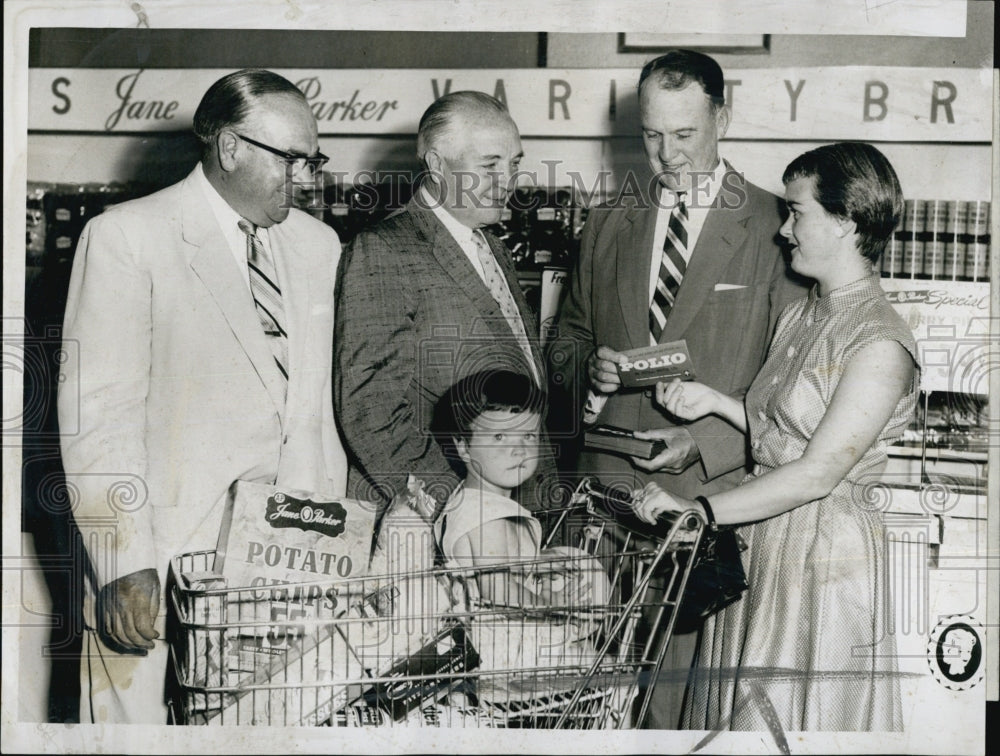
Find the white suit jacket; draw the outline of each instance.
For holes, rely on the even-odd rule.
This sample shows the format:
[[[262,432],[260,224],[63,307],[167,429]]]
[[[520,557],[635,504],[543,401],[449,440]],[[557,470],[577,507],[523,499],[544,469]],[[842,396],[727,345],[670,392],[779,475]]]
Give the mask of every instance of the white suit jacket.
[[[152,195],[111,208],[86,225],[75,255],[62,337],[70,355],[58,395],[62,453],[76,519],[101,584],[143,568],[156,567],[162,579],[173,554],[215,547],[228,488],[237,478],[341,495],[346,491],[346,461],[332,408],[332,351],[335,279],[340,253],[339,239],[329,227],[299,210],[292,210],[285,222],[268,229],[282,291],[289,342],[289,381],[286,403],[281,396],[281,381],[247,286],[194,174],[181,182]]]

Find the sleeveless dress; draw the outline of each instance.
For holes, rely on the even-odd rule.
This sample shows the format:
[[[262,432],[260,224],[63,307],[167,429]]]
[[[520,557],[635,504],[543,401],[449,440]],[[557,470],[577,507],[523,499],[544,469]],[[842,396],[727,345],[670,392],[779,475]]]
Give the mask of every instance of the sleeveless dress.
[[[508,555],[513,562],[519,558],[530,559],[537,557],[542,539],[541,523],[529,511],[513,499],[483,490],[468,488],[463,484],[453,492],[435,526],[435,533],[445,559],[449,562],[455,560],[455,546],[460,539],[490,522],[509,519],[518,524],[522,553]]]
[[[891,617],[879,479],[887,461],[886,447],[899,437],[913,414],[919,382],[917,376],[873,445],[829,495],[769,519],[738,528],[749,547],[742,556],[750,588],[739,602],[706,621],[684,708],[684,726],[690,729],[767,730],[776,725],[787,731],[893,731],[901,728],[901,706],[893,637],[888,628]],[[787,306],[780,316],[768,358],[745,397],[754,469],[744,482],[800,457],[829,406],[845,366],[858,351],[874,342],[898,341],[916,361],[916,346],[909,328],[887,301],[875,274],[818,297],[815,287],[809,296]]]

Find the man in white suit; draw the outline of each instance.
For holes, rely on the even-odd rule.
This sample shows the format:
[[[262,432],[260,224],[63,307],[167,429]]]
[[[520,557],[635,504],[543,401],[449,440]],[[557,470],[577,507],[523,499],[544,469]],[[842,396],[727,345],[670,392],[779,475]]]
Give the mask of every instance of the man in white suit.
[[[205,146],[202,161],[183,181],[152,195],[114,207],[87,224],[76,252],[66,311],[64,337],[79,342],[79,370],[66,370],[58,406],[63,427],[72,419],[80,432],[61,438],[68,483],[76,490],[75,514],[93,567],[82,669],[81,721],[166,723],[165,682],[168,652],[164,629],[164,581],[172,555],[215,547],[227,491],[235,479],[263,482],[339,495],[346,491],[346,463],[332,409],[333,294],[341,244],[333,230],[291,206],[296,183],[305,183],[322,162],[315,120],[301,92],[288,80],[264,70],[243,70],[220,79],[205,94],[194,116],[194,131]]]

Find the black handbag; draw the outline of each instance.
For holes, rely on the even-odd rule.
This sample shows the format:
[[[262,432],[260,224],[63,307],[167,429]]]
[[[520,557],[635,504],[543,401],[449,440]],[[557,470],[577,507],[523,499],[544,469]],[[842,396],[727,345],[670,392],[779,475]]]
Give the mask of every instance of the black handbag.
[[[715,532],[705,531],[695,557],[695,563],[689,575],[686,587],[678,609],[674,627],[675,632],[686,633],[698,630],[706,619],[739,600],[749,586],[742,563],[741,553],[746,547],[734,530],[727,529]]]
[[[681,633],[692,632],[700,628],[704,620],[739,600],[749,586],[742,563],[741,553],[747,546],[733,529],[722,529],[715,532],[704,529],[684,591],[676,611],[674,631]],[[585,478],[577,487],[577,495],[585,499],[592,514],[612,520],[620,527],[642,538],[661,541],[668,536],[676,521],[676,515],[662,514],[654,526],[644,521],[634,514],[631,492],[605,487],[592,478]],[[690,558],[684,554],[679,560]]]

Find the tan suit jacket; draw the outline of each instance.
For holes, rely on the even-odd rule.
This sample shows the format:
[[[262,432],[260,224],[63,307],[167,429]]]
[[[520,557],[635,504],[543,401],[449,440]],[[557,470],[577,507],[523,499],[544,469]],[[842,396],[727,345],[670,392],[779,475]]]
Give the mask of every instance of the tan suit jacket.
[[[298,209],[268,231],[283,297],[289,342],[289,377],[287,401],[242,271],[235,260],[193,173],[179,183],[150,196],[116,206],[87,224],[75,256],[65,318],[64,338],[77,345],[80,360],[68,362],[58,399],[63,453],[67,480],[74,493],[76,517],[101,583],[152,566],[164,576],[170,557],[179,552],[215,548],[227,488],[237,479],[269,482],[340,495],[346,490],[346,460],[332,412],[333,291],[341,246],[334,231]]]

